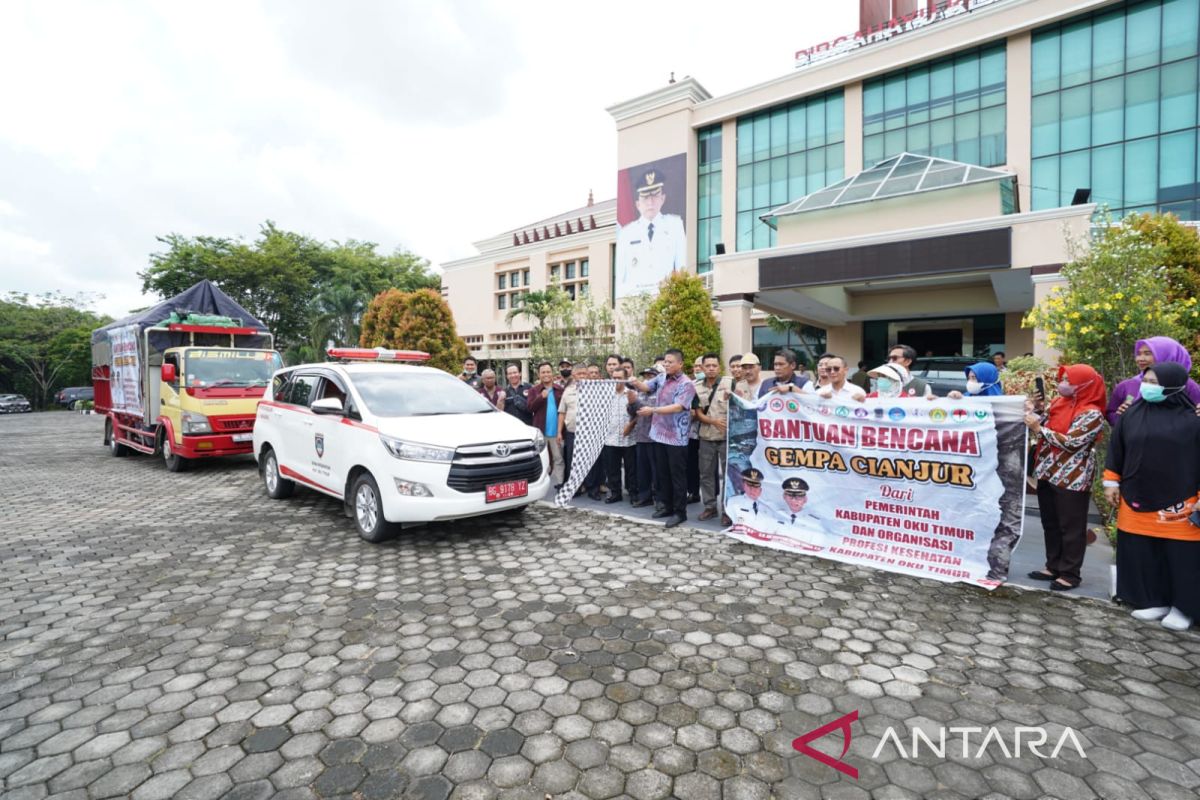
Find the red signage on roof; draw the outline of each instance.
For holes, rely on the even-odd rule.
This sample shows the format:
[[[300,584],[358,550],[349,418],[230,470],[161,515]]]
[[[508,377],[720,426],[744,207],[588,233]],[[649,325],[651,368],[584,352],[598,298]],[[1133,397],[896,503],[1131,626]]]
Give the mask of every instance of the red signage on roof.
[[[803,67],[849,53],[863,46],[889,40],[895,36],[911,31],[988,6],[1007,0],[930,0],[914,10],[902,15],[898,14],[885,21],[873,24],[864,24],[860,30],[795,52],[796,68]]]

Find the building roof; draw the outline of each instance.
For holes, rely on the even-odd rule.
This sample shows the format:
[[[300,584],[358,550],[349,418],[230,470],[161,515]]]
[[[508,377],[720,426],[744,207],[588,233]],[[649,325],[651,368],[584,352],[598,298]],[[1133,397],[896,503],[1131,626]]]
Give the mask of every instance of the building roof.
[[[1015,180],[1015,174],[999,169],[987,168],[955,161],[905,152],[880,162],[861,172],[770,211],[759,218],[775,228],[777,218],[810,211],[844,206],[878,199],[899,197],[935,190],[1004,179]]]

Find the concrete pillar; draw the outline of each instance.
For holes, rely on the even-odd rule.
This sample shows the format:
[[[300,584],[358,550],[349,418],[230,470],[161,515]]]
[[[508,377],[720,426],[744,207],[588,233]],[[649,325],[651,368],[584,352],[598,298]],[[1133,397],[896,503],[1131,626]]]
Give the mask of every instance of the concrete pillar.
[[[1059,274],[1037,275],[1033,276],[1035,305],[1039,305],[1050,296],[1056,286],[1066,287],[1066,282]],[[1061,356],[1061,351],[1047,344],[1045,338],[1045,331],[1038,328],[1033,330],[1033,346],[1032,350],[1035,356],[1052,365],[1057,364]]]
[[[843,357],[850,368],[854,368],[862,357],[863,343],[862,322],[851,322],[842,326],[826,326],[828,352]]]
[[[1032,329],[1023,328],[1021,324],[1024,314],[1020,312],[1010,312],[1005,314],[1005,342],[1004,347],[1008,358],[1018,357],[1025,353],[1034,351],[1034,338]]]
[[[751,318],[754,308],[753,303],[744,297],[719,301],[720,329],[722,340],[722,363],[727,364],[729,359],[736,354],[743,354],[750,351],[752,346],[752,331]]]

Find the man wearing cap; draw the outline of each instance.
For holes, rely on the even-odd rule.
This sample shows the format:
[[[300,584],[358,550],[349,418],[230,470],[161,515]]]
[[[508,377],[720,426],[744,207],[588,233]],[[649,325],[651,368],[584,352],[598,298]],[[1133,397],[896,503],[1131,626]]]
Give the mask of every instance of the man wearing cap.
[[[874,380],[875,390],[866,396],[872,398],[900,398],[903,392],[904,380],[907,375],[903,368],[893,363],[887,363],[870,370],[868,376]]]
[[[779,512],[762,499],[762,490],[763,472],[752,466],[742,470],[741,474],[744,493],[736,495],[727,502],[725,510],[734,525],[742,525],[758,531],[766,531],[774,527]]]
[[[682,219],[678,215],[661,213],[666,200],[665,177],[662,169],[636,170],[632,177],[632,189],[639,218],[622,227],[618,234],[616,248],[616,298],[655,292],[660,284],[673,270],[686,268],[686,236]]]
[[[743,399],[752,403],[757,401],[764,379],[761,375],[761,366],[759,358],[751,351],[743,355],[741,359],[741,379],[735,387],[735,393]]]
[[[783,526],[788,526],[807,523],[812,524],[820,524],[820,518],[811,512],[805,510],[809,486],[803,479],[796,477],[784,479],[781,486],[784,503],[786,508],[778,515],[778,522]]]

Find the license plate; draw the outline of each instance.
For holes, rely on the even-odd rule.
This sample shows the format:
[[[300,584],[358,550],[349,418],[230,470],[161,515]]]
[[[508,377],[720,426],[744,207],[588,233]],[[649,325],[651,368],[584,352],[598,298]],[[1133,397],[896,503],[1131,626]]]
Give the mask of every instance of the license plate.
[[[245,442],[252,441],[253,435],[252,433],[243,433],[239,434],[233,434],[231,438],[235,442]]]
[[[491,503],[526,496],[528,495],[528,484],[527,480],[518,480],[495,484],[486,486],[486,502]]]

